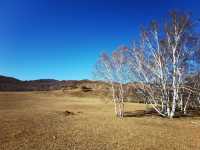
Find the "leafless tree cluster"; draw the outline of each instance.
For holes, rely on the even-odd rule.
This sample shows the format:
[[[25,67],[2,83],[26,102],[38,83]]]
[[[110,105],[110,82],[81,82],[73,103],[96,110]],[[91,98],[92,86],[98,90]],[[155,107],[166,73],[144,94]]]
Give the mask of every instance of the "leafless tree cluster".
[[[115,112],[116,116],[121,117],[123,117],[124,113],[124,100],[126,95],[125,84],[127,81],[126,71],[127,67],[127,62],[124,51],[123,52],[120,48],[119,50],[114,51],[111,56],[110,56],[105,53],[102,54],[99,59],[95,67],[96,75],[101,79],[106,81],[110,83],[112,91],[113,103],[114,101],[115,107]]]
[[[123,117],[124,105],[124,89],[125,83],[129,83],[137,82],[137,88],[140,93],[143,94],[148,103],[161,115],[165,117],[173,118],[176,112],[180,112],[186,115],[187,110],[199,106],[200,102],[200,97],[199,64],[200,40],[198,30],[196,30],[197,22],[191,20],[190,14],[173,11],[171,12],[167,21],[159,25],[156,21],[152,21],[148,27],[141,30],[141,36],[140,40],[132,43],[131,46],[124,46],[113,52],[112,57],[106,54],[102,54],[96,66],[96,71],[98,75],[111,84],[113,95],[113,100],[115,103],[116,114]],[[119,103],[119,111],[118,113],[117,106]]]

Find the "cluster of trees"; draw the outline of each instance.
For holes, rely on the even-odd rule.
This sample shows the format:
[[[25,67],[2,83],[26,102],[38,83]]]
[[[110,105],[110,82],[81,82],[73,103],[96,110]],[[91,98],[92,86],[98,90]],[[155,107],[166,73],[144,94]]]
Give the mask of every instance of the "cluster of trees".
[[[118,117],[123,117],[124,113],[124,102],[127,96],[126,88],[133,84],[137,87],[137,91],[142,94],[146,102],[152,106],[161,116],[166,117],[173,118],[176,112],[186,114],[188,110],[199,107],[200,103],[200,78],[199,74],[200,68],[200,36],[198,30],[198,21],[193,21],[190,14],[182,12],[172,11],[169,15],[165,22],[159,25],[156,21],[152,21],[148,27],[141,29],[141,33],[139,41],[135,41],[129,46],[121,46],[110,55],[105,53],[102,54],[96,64],[95,73],[98,79],[109,82],[112,88],[113,101],[115,105],[115,112]]]

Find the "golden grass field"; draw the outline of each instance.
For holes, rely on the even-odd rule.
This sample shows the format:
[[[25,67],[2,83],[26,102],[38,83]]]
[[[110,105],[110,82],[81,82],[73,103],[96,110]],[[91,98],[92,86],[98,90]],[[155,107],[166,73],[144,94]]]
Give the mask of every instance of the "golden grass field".
[[[122,120],[115,117],[113,113],[113,104],[110,102],[99,98],[85,97],[77,97],[64,94],[60,91],[53,92],[8,92],[0,93],[0,150],[82,150],[164,150],[200,150],[200,118],[178,118],[173,120],[161,118],[157,116],[150,116],[126,117]],[[132,112],[140,110],[144,110],[146,106],[142,104],[127,103],[125,106],[127,112]],[[68,115],[65,111],[73,112],[72,114]]]

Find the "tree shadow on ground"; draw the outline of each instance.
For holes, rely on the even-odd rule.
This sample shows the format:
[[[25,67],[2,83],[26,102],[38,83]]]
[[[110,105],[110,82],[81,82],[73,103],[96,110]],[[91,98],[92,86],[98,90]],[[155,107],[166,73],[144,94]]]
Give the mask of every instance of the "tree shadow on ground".
[[[147,117],[156,116],[160,116],[157,112],[152,109],[148,110],[143,110],[129,111],[124,113],[124,117],[139,117],[137,118],[142,117]]]
[[[141,110],[131,111],[133,112],[129,111],[124,113],[124,117],[138,117],[136,118],[145,117],[164,117],[159,114],[153,109],[149,109],[147,110]],[[200,111],[198,110],[189,110],[187,114],[184,114],[181,112],[180,111],[176,112],[174,118],[190,117],[200,117]]]

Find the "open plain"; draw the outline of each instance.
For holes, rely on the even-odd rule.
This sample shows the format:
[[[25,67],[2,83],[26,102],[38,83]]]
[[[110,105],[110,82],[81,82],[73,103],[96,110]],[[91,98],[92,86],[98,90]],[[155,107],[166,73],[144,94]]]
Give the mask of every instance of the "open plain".
[[[87,96],[73,96],[67,93],[63,94],[62,91],[55,91],[51,92],[4,92],[0,93],[0,149],[3,150],[81,150],[124,150],[128,149],[137,150],[200,150],[200,118],[196,117],[188,118],[175,118],[171,120],[157,116],[147,115],[134,115],[134,113],[145,110],[147,106],[142,104],[126,103],[125,107],[126,107],[127,116],[123,119],[115,118],[113,111],[113,105],[110,101],[106,99]]]

